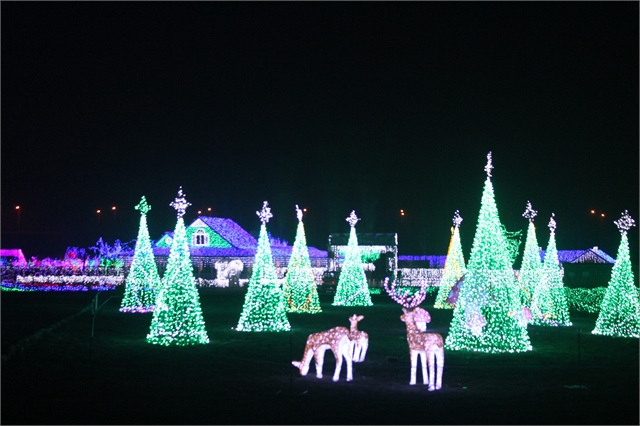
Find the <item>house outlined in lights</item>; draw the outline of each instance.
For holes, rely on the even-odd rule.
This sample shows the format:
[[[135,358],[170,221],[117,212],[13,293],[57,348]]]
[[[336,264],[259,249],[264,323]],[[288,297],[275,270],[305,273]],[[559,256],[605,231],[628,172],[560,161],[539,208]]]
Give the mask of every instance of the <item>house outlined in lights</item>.
[[[240,278],[249,278],[259,242],[252,235],[231,219],[207,216],[200,216],[186,227],[186,234],[189,247],[191,260],[196,270],[196,275],[208,279],[218,278],[222,275],[226,278],[229,267],[241,269]],[[271,239],[272,257],[279,275],[283,274],[291,256],[293,247],[276,239]],[[155,258],[159,268],[164,268],[169,256],[173,236],[173,232],[166,232],[152,245]],[[313,247],[308,247],[311,265],[314,269],[323,270],[327,268],[327,252]],[[240,268],[238,262],[243,263]]]

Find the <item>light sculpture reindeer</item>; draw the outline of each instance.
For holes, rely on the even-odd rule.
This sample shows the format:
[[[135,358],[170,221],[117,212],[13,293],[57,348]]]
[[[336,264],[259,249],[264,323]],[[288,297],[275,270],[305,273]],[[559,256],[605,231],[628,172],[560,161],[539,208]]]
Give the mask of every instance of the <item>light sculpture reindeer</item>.
[[[441,389],[444,360],[444,341],[440,333],[426,332],[426,325],[431,319],[429,313],[418,306],[427,297],[424,282],[419,291],[409,296],[407,291],[401,296],[396,295],[395,281],[389,289],[388,278],[385,278],[384,285],[385,290],[393,300],[400,304],[404,313],[400,318],[406,324],[407,332],[407,339],[410,351],[411,367],[410,385],[416,385],[417,365],[418,355],[421,359],[423,384],[428,384],[428,391]],[[430,369],[427,376],[427,365]],[[436,374],[436,362],[437,364],[437,377]]]
[[[334,382],[339,380],[343,359],[344,358],[347,364],[347,381],[353,381],[352,366],[352,354],[353,348],[351,340],[349,338],[349,330],[345,327],[334,327],[332,329],[312,334],[308,336],[303,357],[301,361],[292,361],[293,366],[298,368],[302,376],[306,376],[308,372],[311,359],[315,357],[316,376],[319,380],[323,377],[322,373],[325,353],[326,349],[331,349],[336,359],[336,365],[333,377]]]
[[[354,315],[349,318],[351,324],[350,329],[349,336],[352,346],[352,358],[353,362],[360,362],[364,361],[368,347],[369,338],[367,333],[358,329],[358,322],[365,318],[363,315]]]
[[[410,385],[416,385],[417,363],[418,355],[421,359],[422,369],[423,384],[428,384],[428,390],[431,391],[441,389],[444,363],[444,342],[441,334],[430,332],[422,332],[417,328],[415,320],[416,313],[416,309],[411,310],[403,308],[404,314],[399,317],[406,324],[407,334],[407,339],[409,347],[411,360],[411,370]],[[429,369],[428,377],[427,374],[427,364]]]

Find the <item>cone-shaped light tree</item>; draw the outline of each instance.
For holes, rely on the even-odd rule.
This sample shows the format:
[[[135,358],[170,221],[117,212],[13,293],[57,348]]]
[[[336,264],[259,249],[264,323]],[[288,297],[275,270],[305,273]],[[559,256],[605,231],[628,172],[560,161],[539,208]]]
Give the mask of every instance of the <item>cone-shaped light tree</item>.
[[[640,307],[638,295],[638,289],[634,284],[634,277],[631,265],[627,232],[636,224],[626,210],[620,219],[614,222],[621,233],[621,240],[616,260],[612,270],[611,277],[602,302],[599,315],[596,321],[596,325],[592,333],[617,337],[640,337]]]
[[[147,337],[147,342],[155,344],[168,345],[184,345],[205,344],[209,343],[201,308],[198,291],[195,282],[183,217],[186,208],[191,204],[187,202],[180,186],[177,198],[170,205],[177,210],[177,221],[166,270],[156,300],[156,308],[154,312],[149,333]]]
[[[252,273],[249,282],[241,315],[236,330],[252,332],[275,331],[273,332],[286,331],[291,329],[286,312],[286,302],[283,290],[279,287],[275,266],[272,259],[272,254],[266,224],[273,215],[267,201],[264,201],[262,210],[256,212],[262,223]]]
[[[454,309],[454,304],[445,302],[452,288],[466,272],[466,268],[462,250],[459,230],[462,219],[458,211],[456,211],[453,220],[452,234],[449,246],[442,277],[437,295],[434,304],[434,308],[441,309]]]
[[[286,278],[284,284],[284,291],[287,304],[287,312],[296,313],[317,313],[322,312],[316,285],[314,280],[306,239],[304,225],[302,220],[303,214],[302,210],[296,204],[296,212],[298,220],[298,224],[296,236],[291,255],[288,265]]]
[[[549,223],[550,235],[549,242],[545,254],[542,272],[542,278],[540,284],[533,295],[532,308],[533,324],[538,325],[567,326],[572,326],[570,319],[568,306],[566,298],[560,264],[557,252],[555,234],[556,224],[553,212]]]
[[[476,231],[465,277],[454,310],[449,332],[445,341],[445,348],[452,350],[466,350],[491,353],[512,352],[520,352],[532,350],[512,267],[513,260],[510,254],[506,231],[500,222],[491,180],[492,160],[489,152],[485,169],[487,176],[485,183]]]
[[[333,302],[333,306],[369,306],[373,305],[371,298],[365,273],[362,264],[362,260],[355,229],[355,226],[360,219],[356,215],[354,210],[346,220],[351,227],[347,248],[345,254],[345,259],[342,266]]]
[[[133,258],[125,286],[125,291],[120,308],[120,312],[144,313],[153,311],[156,303],[156,293],[159,288],[160,283],[160,279],[151,245],[148,229],[146,216],[151,207],[143,196],[140,202],[135,208],[141,213],[139,230]]]
[[[534,222],[537,211],[533,210],[531,203],[527,201],[526,209],[522,216],[529,221],[523,257],[519,275],[517,282],[519,289],[520,300],[523,306],[530,308],[533,295],[536,288],[541,283],[542,273],[542,263],[540,255],[540,248],[538,244]],[[543,294],[548,295],[548,291],[544,291]]]

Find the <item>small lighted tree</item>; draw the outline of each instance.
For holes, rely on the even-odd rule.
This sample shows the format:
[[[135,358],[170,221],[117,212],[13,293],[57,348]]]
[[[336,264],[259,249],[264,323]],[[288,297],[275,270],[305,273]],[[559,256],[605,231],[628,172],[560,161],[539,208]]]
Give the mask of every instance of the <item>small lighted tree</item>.
[[[144,313],[154,311],[156,300],[156,293],[160,284],[160,279],[151,245],[146,218],[151,206],[147,204],[146,198],[143,196],[140,202],[134,209],[141,211],[140,224],[135,247],[134,255],[126,281],[125,290],[120,309],[121,312]]]
[[[462,249],[459,230],[462,219],[458,211],[456,211],[453,220],[452,234],[448,250],[442,277],[434,305],[433,307],[439,309],[453,309],[454,305],[446,301],[452,288],[466,272],[466,268]]]
[[[287,302],[287,312],[296,313],[318,313],[322,311],[320,304],[316,285],[314,280],[306,239],[304,225],[302,220],[303,214],[302,210],[296,204],[296,212],[298,220],[298,224],[296,236],[288,266],[284,287],[285,298]]]
[[[524,318],[512,267],[512,259],[506,232],[499,218],[491,178],[492,160],[489,152],[485,169],[487,176],[484,187],[477,228],[465,277],[454,310],[449,332],[445,341],[445,348],[452,350],[466,350],[491,353],[528,351],[532,349],[526,326],[527,322]]]
[[[160,290],[157,295],[156,304],[147,341],[154,344],[169,345],[184,345],[205,344],[209,343],[200,304],[198,291],[195,282],[183,217],[186,208],[191,204],[187,202],[180,186],[177,198],[170,205],[177,210],[177,221],[166,270]]]
[[[519,288],[520,300],[523,306],[530,308],[532,299],[534,292],[541,282],[542,274],[542,262],[540,256],[540,248],[538,244],[534,222],[537,211],[533,210],[530,202],[528,200],[523,217],[529,220],[527,234],[520,272],[517,282]],[[548,291],[543,290],[544,295],[548,295]]]
[[[263,202],[263,210],[256,212],[262,222],[258,242],[258,246],[254,261],[252,274],[250,278],[241,315],[236,330],[252,332],[272,331],[277,332],[290,330],[290,325],[286,313],[286,302],[283,290],[279,287],[275,266],[272,259],[272,254],[266,224],[272,216],[267,200]]]
[[[356,215],[354,210],[346,220],[351,227],[347,248],[345,254],[345,259],[342,266],[333,302],[333,306],[369,306],[373,305],[371,298],[365,273],[362,264],[362,259],[355,230],[355,226],[360,219]]]
[[[612,270],[611,277],[602,302],[599,315],[597,319],[593,334],[606,335],[618,337],[640,337],[640,307],[637,288],[634,284],[634,277],[631,265],[627,233],[631,227],[635,226],[635,222],[626,210],[618,221],[614,221],[621,234],[621,240],[616,260]]]
[[[533,323],[537,325],[571,326],[568,305],[566,298],[560,263],[558,257],[555,235],[556,223],[554,217],[553,212],[549,223],[550,235],[549,242],[545,254],[542,272],[542,278],[540,284],[534,293],[532,303],[532,309]]]

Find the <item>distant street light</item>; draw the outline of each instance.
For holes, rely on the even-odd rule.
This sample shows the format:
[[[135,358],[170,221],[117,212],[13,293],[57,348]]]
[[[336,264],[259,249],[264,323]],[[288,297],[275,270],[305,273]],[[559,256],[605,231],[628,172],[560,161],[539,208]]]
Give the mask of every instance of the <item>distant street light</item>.
[[[18,204],[15,208],[17,212],[17,232],[20,233],[20,207]]]

